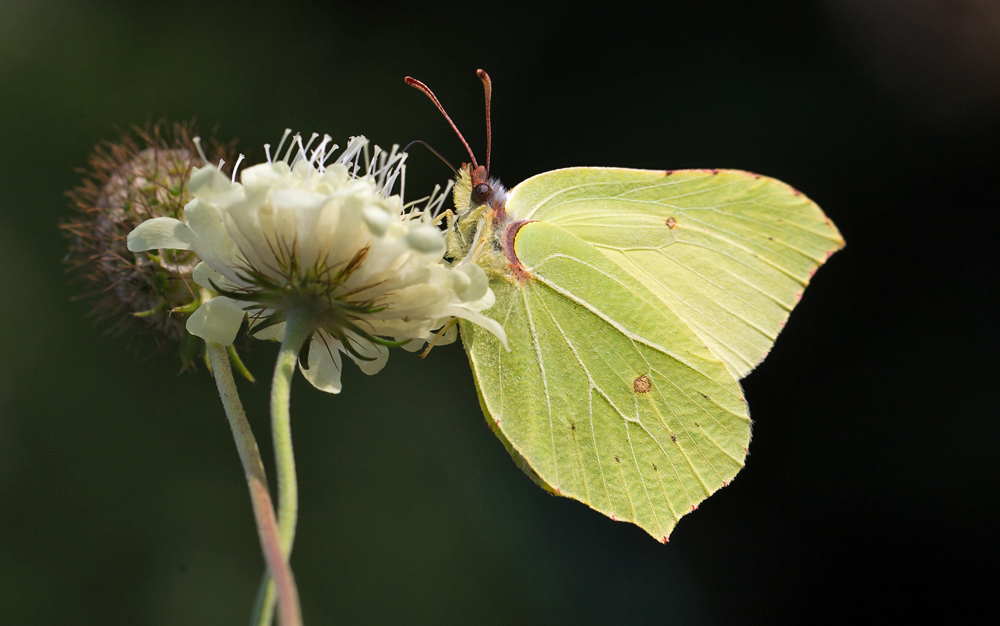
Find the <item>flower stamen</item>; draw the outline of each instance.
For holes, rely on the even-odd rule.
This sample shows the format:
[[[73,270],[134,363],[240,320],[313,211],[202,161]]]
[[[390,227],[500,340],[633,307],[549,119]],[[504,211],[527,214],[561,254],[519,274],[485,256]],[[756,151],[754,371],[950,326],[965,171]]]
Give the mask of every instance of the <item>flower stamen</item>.
[[[236,182],[237,172],[240,165],[245,157],[242,153],[240,153],[236,162],[233,168],[231,179],[231,182],[234,183]]]

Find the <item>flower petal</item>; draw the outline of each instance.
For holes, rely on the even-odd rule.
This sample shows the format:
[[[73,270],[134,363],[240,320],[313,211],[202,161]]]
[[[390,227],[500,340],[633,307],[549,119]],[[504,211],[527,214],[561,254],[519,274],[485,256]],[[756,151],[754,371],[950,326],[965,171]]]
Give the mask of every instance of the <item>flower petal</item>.
[[[491,289],[487,288],[485,294],[477,300],[463,303],[463,306],[473,311],[482,311],[491,308],[495,303],[496,299],[495,295]]]
[[[239,266],[239,252],[234,241],[228,233],[216,208],[205,201],[195,198],[184,207],[185,218],[189,227],[197,238],[193,242],[193,248],[196,254],[213,268],[227,277],[231,283],[240,284],[234,268]]]
[[[448,327],[437,341],[435,345],[438,346],[448,345],[455,342],[458,336],[458,324],[453,324]]]
[[[369,229],[373,235],[380,237],[386,234],[392,221],[392,216],[384,209],[380,206],[373,206],[364,207],[363,214],[363,218]]]
[[[369,375],[375,374],[385,367],[388,357],[388,349],[384,346],[373,343],[367,340],[363,339],[352,333],[348,333],[348,341],[352,341],[352,347],[363,356],[374,360],[360,359],[349,353],[349,355],[363,372]]]
[[[266,328],[258,332],[254,332],[252,326],[250,334],[254,338],[260,340],[276,340],[280,341],[284,336],[286,324],[283,322]]]
[[[458,267],[453,270],[454,286],[456,293],[462,301],[467,302],[478,301],[485,295],[488,290],[488,279],[483,269],[474,263],[467,263]]]
[[[248,195],[255,195],[259,193],[267,193],[274,186],[283,184],[288,174],[288,166],[283,162],[279,161],[273,164],[269,163],[263,163],[243,169],[241,173],[241,181]]]
[[[232,344],[243,321],[245,313],[239,302],[223,296],[218,296],[202,304],[191,316],[188,320],[186,326],[190,333],[206,340],[226,345]]]
[[[190,250],[196,237],[189,227],[174,218],[160,217],[144,221],[127,235],[127,246],[130,251],[137,252],[158,249],[167,249]]]
[[[214,290],[212,283],[223,288],[233,287],[223,275],[212,268],[205,262],[200,262],[194,269],[192,275],[194,282],[200,286],[205,288]]]
[[[224,206],[240,199],[243,195],[242,186],[232,182],[227,176],[211,165],[194,169],[188,183],[188,191],[197,198],[210,201],[217,206]]]
[[[434,226],[427,224],[422,224],[411,229],[406,236],[406,240],[412,249],[422,253],[436,256],[443,255],[445,251],[445,244],[443,235],[441,230]]]
[[[330,393],[339,393],[341,389],[341,377],[342,363],[340,355],[341,343],[331,338],[322,331],[318,331],[314,335],[309,348],[308,358],[309,370],[300,368],[306,379],[318,389]]]
[[[461,306],[451,306],[446,309],[447,314],[472,322],[495,335],[506,349],[508,349],[506,334],[501,324],[494,320],[476,311],[472,311]]]
[[[417,338],[406,342],[401,345],[403,349],[409,352],[417,352],[422,350],[427,342],[423,339]],[[395,340],[398,341],[402,341],[407,338],[396,337]]]

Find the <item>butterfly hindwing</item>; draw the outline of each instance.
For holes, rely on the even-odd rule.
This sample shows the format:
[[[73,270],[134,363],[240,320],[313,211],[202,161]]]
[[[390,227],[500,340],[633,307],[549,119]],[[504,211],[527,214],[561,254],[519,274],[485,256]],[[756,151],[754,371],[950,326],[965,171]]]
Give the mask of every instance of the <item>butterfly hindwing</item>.
[[[579,167],[546,172],[525,181],[511,191],[506,210],[519,219],[534,219],[558,226],[593,245],[642,284],[688,324],[735,376],[741,379],[765,357],[816,269],[844,243],[835,226],[811,200],[781,181],[739,170],[691,170],[657,171],[610,168]]]
[[[513,246],[529,277],[522,281],[496,280],[491,283],[497,302],[487,313],[504,326],[511,350],[507,352],[493,336],[468,323],[461,326],[484,410],[513,455],[537,475],[533,478],[560,495],[575,498],[615,519],[634,522],[661,541],[667,538],[678,519],[735,476],[743,464],[750,435],[750,421],[738,381],[680,317],[638,280],[587,242],[556,226],[539,222],[526,224],[518,232]]]

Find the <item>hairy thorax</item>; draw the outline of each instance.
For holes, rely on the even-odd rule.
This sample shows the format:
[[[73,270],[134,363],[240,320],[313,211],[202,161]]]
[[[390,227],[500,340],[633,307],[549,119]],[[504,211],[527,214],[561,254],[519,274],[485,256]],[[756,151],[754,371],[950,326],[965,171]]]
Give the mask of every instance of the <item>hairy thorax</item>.
[[[491,279],[499,277],[511,282],[522,283],[531,276],[521,264],[514,251],[514,238],[519,230],[527,221],[510,214],[506,209],[507,191],[497,179],[488,179],[484,167],[474,168],[465,163],[460,170],[454,189],[455,214],[449,219],[447,238],[449,256],[456,262],[466,258],[478,264]]]

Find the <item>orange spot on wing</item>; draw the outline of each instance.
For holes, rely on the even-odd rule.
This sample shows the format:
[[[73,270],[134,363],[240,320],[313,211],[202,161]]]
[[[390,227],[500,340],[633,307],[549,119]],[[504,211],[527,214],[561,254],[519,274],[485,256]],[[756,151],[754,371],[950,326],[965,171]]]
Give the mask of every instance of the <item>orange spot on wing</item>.
[[[640,375],[633,380],[633,389],[635,393],[640,394],[648,393],[651,389],[651,381],[647,375]]]

